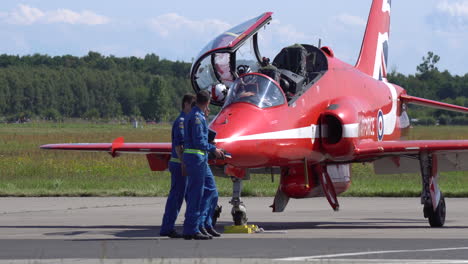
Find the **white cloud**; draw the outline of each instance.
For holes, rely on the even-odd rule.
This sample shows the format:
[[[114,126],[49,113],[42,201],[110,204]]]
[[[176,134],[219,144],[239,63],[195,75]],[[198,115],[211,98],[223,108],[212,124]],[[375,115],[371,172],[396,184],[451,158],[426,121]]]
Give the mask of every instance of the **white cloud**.
[[[79,13],[68,9],[60,9],[49,11],[45,11],[20,3],[14,11],[1,13],[0,16],[6,22],[10,24],[29,25],[36,23],[45,23],[49,24],[54,23],[79,24],[91,25],[106,24],[111,20],[104,16],[100,15],[88,10],[83,11]]]
[[[272,20],[272,21],[268,27],[267,31],[270,31],[278,37],[279,37],[278,40],[283,41],[290,43],[293,43],[302,42],[309,39],[310,37],[303,32],[298,31],[293,25],[287,24],[283,24],[278,20],[274,19],[276,20]]]
[[[49,12],[49,15],[47,19],[48,23],[60,23],[77,24],[96,25],[103,24],[107,24],[110,20],[109,18],[97,14],[87,10],[78,13],[68,9],[60,9],[53,11]]]
[[[342,15],[334,16],[333,19],[334,21],[341,24],[345,25],[354,26],[360,26],[358,27],[366,26],[367,21],[358,16],[355,16],[347,14],[340,14]]]
[[[440,32],[458,32],[458,34],[466,34],[466,30],[468,29],[468,0],[458,1],[450,1],[444,0],[438,4],[433,12],[426,17],[426,21],[435,31]]]
[[[462,17],[468,17],[468,1],[464,0],[466,1],[452,2],[444,1],[440,3],[437,5],[437,9],[441,12],[448,14],[451,16]]]
[[[22,24],[27,25],[32,24],[39,20],[40,19],[45,16],[44,12],[43,12],[39,9],[31,7],[26,5],[21,4],[19,5],[18,5],[17,9],[10,13],[6,13],[6,18],[8,23],[15,24]]]
[[[199,21],[190,19],[182,16],[175,13],[168,13],[149,20],[149,24],[152,29],[158,33],[163,37],[168,37],[174,35],[180,36],[182,34],[206,34],[215,36],[230,28],[229,24],[219,20],[215,19],[207,19]]]

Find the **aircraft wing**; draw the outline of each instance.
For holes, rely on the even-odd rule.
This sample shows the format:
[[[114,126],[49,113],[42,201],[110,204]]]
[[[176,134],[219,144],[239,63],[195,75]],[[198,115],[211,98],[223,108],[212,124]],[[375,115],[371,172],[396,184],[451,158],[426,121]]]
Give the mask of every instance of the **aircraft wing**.
[[[171,155],[171,143],[125,143],[123,138],[119,137],[111,143],[79,143],[57,144],[42,145],[40,149],[65,150],[97,152],[107,152],[115,157],[125,153],[138,154],[145,154],[148,160],[151,170],[156,171],[161,171],[167,169],[167,164]]]
[[[464,113],[468,113],[468,108],[466,107],[445,103],[427,99],[412,96],[404,94],[400,95],[400,99],[405,102],[411,104],[429,107],[439,109],[451,111]]]
[[[410,140],[406,141],[372,141],[359,143],[355,150],[355,161],[368,161],[373,159],[377,159],[374,163],[374,168],[376,173],[381,174],[408,173],[415,173],[419,172],[419,164],[418,155],[423,152],[431,153],[437,157],[439,166],[439,171],[468,171],[468,140]]]

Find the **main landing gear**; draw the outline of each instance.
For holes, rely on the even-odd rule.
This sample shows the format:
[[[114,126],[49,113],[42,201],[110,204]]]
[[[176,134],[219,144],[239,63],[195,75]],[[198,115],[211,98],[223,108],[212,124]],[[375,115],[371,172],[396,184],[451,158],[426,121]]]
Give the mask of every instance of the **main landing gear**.
[[[446,211],[446,207],[444,197],[438,186],[438,179],[437,156],[426,152],[422,152],[419,157],[421,170],[422,180],[422,185],[421,202],[424,206],[423,213],[424,211],[424,217],[427,218],[431,227],[441,227],[445,224]]]

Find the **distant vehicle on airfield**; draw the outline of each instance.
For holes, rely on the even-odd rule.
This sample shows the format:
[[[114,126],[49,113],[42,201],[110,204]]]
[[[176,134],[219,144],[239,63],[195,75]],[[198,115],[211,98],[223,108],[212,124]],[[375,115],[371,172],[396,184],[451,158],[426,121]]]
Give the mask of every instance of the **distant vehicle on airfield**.
[[[250,178],[250,173],[280,173],[280,182],[272,207],[274,212],[283,212],[290,198],[304,198],[325,196],[333,209],[338,211],[339,205],[337,195],[347,190],[351,182],[351,163],[371,162],[378,174],[421,172],[423,213],[432,227],[444,226],[446,211],[444,197],[437,184],[439,171],[468,171],[468,140],[400,140],[403,131],[411,126],[406,110],[408,104],[412,104],[458,112],[468,113],[468,108],[420,98],[408,95],[404,89],[386,81],[390,19],[390,0],[373,0],[359,57],[354,67],[336,58],[330,46],[318,47],[307,44],[297,44],[283,48],[272,61],[261,56],[257,32],[269,23],[272,13],[268,12],[245,22],[217,36],[200,52],[191,69],[191,82],[195,91],[208,90],[212,93],[212,103],[223,108],[210,124],[210,128],[216,132],[215,142],[217,146],[224,149],[232,157],[222,160],[212,160],[211,165],[215,174],[233,178],[232,212],[234,223],[238,226],[247,222],[246,209],[240,198],[242,180]],[[109,152],[114,157],[122,153],[145,154],[153,171],[165,170],[170,157],[171,143],[124,143],[123,138],[118,138],[112,143],[68,144],[53,144],[40,146],[44,149],[53,149]]]

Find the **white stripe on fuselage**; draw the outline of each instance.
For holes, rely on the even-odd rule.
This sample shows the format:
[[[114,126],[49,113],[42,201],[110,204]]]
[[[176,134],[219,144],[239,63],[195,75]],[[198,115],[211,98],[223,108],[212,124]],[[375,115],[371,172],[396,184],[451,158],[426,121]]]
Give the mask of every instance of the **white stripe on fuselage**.
[[[315,139],[321,137],[318,129],[318,125],[312,125],[310,126],[292,129],[263,133],[249,135],[239,136],[233,136],[229,138],[215,139],[215,143],[240,141],[255,140],[282,139]],[[352,124],[345,124],[343,130],[343,138],[357,138],[359,134],[359,125],[357,122]]]

